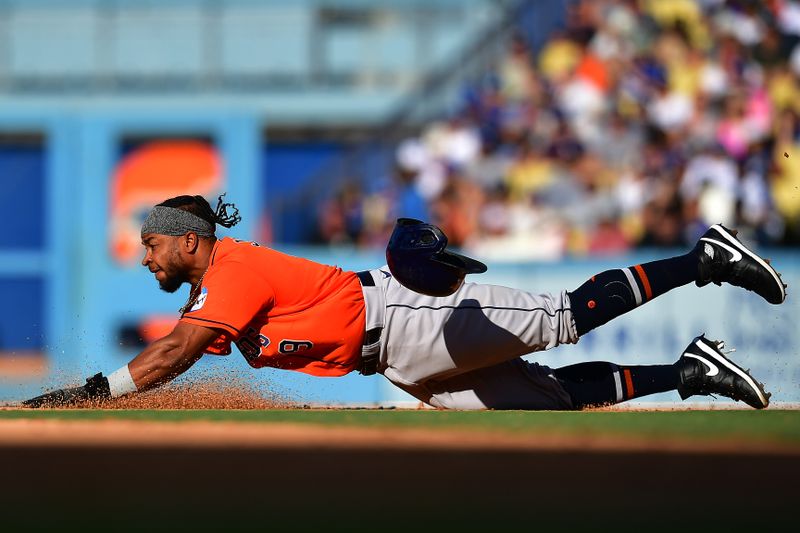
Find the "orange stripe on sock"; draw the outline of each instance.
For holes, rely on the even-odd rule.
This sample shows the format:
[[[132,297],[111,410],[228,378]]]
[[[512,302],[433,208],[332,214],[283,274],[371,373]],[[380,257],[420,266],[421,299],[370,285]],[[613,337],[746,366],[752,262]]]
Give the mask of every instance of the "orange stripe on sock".
[[[645,292],[647,300],[652,299],[652,291],[649,280],[643,268],[639,265],[635,265],[634,268],[638,274],[640,279],[642,282]]]
[[[634,390],[631,373],[629,369],[623,369],[623,372],[625,380],[627,396],[627,400],[634,397]]]

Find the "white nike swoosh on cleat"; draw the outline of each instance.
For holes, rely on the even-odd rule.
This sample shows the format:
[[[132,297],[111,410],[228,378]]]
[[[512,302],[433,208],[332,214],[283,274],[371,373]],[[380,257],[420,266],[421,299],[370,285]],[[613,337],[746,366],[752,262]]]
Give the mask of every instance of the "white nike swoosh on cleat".
[[[742,259],[742,254],[737,250],[729,245],[714,239],[704,237],[699,240],[708,242],[713,243],[722,247],[730,252],[732,256],[729,262],[736,262]]]
[[[688,352],[683,354],[684,357],[689,357],[694,358],[700,361],[705,364],[708,368],[707,376],[714,376],[718,374],[719,370],[717,366],[711,362],[704,358],[693,354]]]
[[[756,393],[763,406],[767,406],[767,401],[759,388],[747,374],[730,361],[700,341],[696,341],[695,345],[722,364],[740,376]],[[702,359],[691,354],[687,354],[699,359]]]

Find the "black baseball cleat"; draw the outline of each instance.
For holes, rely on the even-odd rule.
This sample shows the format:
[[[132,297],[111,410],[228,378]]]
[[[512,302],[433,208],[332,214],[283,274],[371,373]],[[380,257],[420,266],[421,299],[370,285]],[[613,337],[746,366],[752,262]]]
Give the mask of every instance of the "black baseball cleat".
[[[693,340],[675,364],[679,371],[680,381],[678,392],[683,400],[694,395],[718,394],[739,401],[743,401],[755,409],[762,409],[768,406],[771,394],[765,391],[763,385],[754,380],[747,372],[735,364],[720,351],[724,346],[723,341],[710,341],[702,335]]]
[[[736,231],[727,229],[719,223],[712,226],[700,239],[695,248],[699,261],[697,286],[702,287],[712,282],[718,285],[724,282],[755,292],[772,304],[780,304],[785,300],[786,294],[785,290],[786,286],[782,281],[779,274],[770,266],[768,261],[761,258],[750,250],[736,238]]]

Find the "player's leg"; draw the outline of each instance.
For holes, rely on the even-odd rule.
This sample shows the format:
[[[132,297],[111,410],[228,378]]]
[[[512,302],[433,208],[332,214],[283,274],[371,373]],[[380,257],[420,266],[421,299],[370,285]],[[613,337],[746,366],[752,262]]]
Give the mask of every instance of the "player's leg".
[[[505,287],[472,283],[466,283],[452,295],[445,297],[432,297],[419,294],[403,287],[395,279],[385,278],[386,311],[382,339],[381,370],[392,382],[411,384],[422,383],[432,378],[442,379],[473,370],[492,366],[538,350],[542,350],[577,340],[566,291],[555,295],[533,293]]]
[[[717,394],[744,402],[755,408],[763,408],[768,405],[770,396],[759,383],[722,353],[723,343],[711,341],[701,336],[694,339],[675,364],[669,365],[627,366],[604,362],[586,362],[555,369],[553,375],[569,394],[575,408],[613,404],[661,392],[677,390],[683,400],[694,395]]]
[[[578,335],[582,336],[589,331],[659,296],[672,289],[691,283],[697,279],[698,260],[694,251],[685,255],[638,265],[627,268],[608,270],[595,275],[575,290],[569,293],[571,307]]]
[[[606,271],[594,276],[576,290],[568,293],[577,331],[579,336],[675,288],[694,282],[701,287],[710,283],[720,284],[726,282],[756,292],[771,303],[778,304],[785,300],[785,287],[776,271],[764,260],[748,249],[735,237],[736,232],[715,224],[706,232],[692,251],[684,255],[637,265],[631,267]]]
[[[627,366],[601,361],[593,361],[575,364],[554,369],[554,376],[568,392],[576,409],[587,407],[615,404],[652,394],[676,390],[680,382],[680,370],[674,365],[639,365]]]
[[[467,372],[443,379],[429,380],[421,384],[393,383],[418,399],[434,407],[446,409],[471,410],[489,409],[560,410],[572,410],[573,406],[569,395],[559,382],[555,379],[550,368],[518,358],[495,365]]]
[[[737,365],[722,353],[723,343],[709,340],[701,335],[693,340],[674,364],[662,365],[618,365],[606,362],[587,362],[554,369],[518,358],[498,364],[442,379],[431,379],[419,384],[393,383],[424,402],[439,408],[466,410],[484,409],[567,410],[615,404],[660,392],[677,391],[683,400],[695,395],[715,394],[744,402],[755,408],[768,407],[770,395],[748,372]]]

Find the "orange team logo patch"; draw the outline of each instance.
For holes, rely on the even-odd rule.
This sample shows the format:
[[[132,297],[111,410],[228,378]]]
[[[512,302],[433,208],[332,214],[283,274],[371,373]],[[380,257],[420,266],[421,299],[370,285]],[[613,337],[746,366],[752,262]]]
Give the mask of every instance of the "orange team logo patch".
[[[131,264],[141,257],[140,230],[143,219],[152,207],[168,198],[184,194],[195,194],[209,196],[222,189],[224,179],[221,159],[215,147],[206,142],[195,140],[161,140],[145,144],[126,155],[118,164],[112,177],[110,196],[110,253],[118,263]]]

